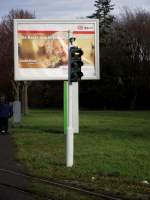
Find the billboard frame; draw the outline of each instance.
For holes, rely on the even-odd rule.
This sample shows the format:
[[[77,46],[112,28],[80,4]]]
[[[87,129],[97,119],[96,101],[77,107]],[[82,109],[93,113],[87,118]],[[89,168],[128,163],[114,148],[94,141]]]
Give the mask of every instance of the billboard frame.
[[[36,76],[32,78],[24,77],[26,78],[19,77],[18,72],[18,32],[18,24],[40,24],[85,24],[94,24],[95,30],[95,37],[94,41],[95,45],[95,75],[90,77],[83,77],[82,80],[95,80],[100,79],[100,59],[99,40],[99,20],[97,19],[66,19],[62,20],[56,19],[14,19],[14,79],[17,81],[21,81],[30,80],[34,81],[35,80],[68,80],[68,75],[67,78],[65,74],[65,76],[50,76],[45,78]],[[32,74],[32,71],[34,75],[35,70],[36,69],[28,69]],[[43,71],[46,69],[42,69]],[[38,71],[40,70],[39,68]],[[45,71],[44,73],[46,73]]]

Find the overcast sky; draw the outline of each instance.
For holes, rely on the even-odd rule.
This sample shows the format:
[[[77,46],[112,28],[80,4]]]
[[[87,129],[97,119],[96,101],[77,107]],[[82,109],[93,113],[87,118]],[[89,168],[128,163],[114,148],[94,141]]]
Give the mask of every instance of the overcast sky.
[[[65,18],[77,18],[84,17],[93,13],[95,9],[93,5],[94,4],[94,0],[0,0],[0,18],[3,16],[7,15],[9,11],[13,8],[16,9],[16,8],[20,8],[25,9],[34,13],[35,11],[36,18]],[[122,12],[123,7],[127,7],[131,9],[135,9],[140,8],[150,11],[150,0],[112,0],[112,4],[114,4],[114,10],[113,12],[117,15]]]

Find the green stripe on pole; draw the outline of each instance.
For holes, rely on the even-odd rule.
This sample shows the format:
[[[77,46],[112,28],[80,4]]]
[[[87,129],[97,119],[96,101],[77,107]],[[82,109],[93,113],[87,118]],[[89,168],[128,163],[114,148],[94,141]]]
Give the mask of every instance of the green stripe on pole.
[[[64,81],[64,133],[66,134],[67,133],[68,121],[68,81]]]

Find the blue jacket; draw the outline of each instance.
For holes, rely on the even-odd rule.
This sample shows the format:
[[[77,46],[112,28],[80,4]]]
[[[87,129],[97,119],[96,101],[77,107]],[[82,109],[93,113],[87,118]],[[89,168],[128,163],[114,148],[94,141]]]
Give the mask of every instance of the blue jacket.
[[[6,104],[0,104],[0,117],[4,117],[8,118],[12,117],[13,113],[13,109],[12,106],[8,105],[10,104],[4,103]]]

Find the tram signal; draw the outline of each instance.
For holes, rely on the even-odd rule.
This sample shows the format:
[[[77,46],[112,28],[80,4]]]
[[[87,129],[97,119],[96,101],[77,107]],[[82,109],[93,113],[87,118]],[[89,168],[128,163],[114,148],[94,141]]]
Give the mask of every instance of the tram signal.
[[[70,53],[69,51],[70,57],[70,75],[69,73],[70,78],[70,82],[76,82],[80,80],[82,79],[80,78],[84,75],[83,74],[81,70],[82,65],[83,67],[83,62],[81,58],[83,54],[83,52],[81,48],[75,47],[70,47]]]

